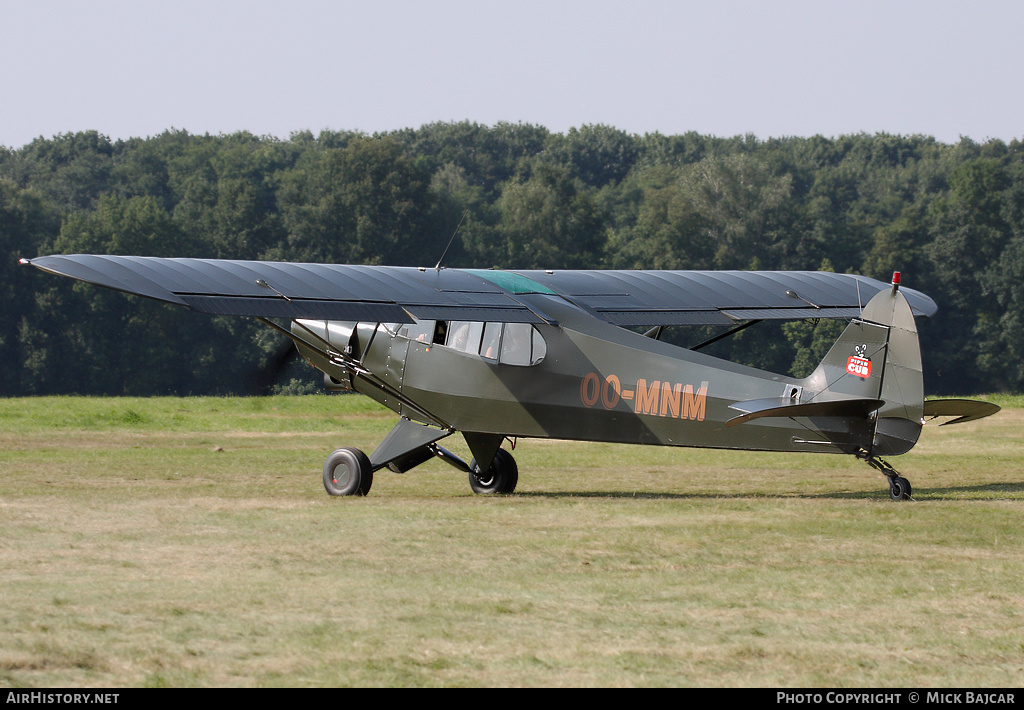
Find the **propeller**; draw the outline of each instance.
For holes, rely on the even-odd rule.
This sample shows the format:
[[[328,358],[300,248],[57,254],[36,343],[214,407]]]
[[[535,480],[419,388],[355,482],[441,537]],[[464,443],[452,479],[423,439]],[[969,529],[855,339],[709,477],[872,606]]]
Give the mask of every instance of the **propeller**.
[[[250,395],[264,395],[269,394],[272,388],[291,365],[294,359],[299,356],[298,351],[290,340],[284,338],[280,344],[246,380],[246,389]]]

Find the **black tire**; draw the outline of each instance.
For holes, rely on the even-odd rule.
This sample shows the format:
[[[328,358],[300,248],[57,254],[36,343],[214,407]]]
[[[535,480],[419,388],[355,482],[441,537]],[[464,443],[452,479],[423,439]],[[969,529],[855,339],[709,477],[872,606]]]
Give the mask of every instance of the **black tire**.
[[[906,479],[902,477],[896,477],[890,480],[890,498],[895,501],[910,500],[912,493],[910,482]]]
[[[469,483],[474,493],[483,495],[500,494],[512,494],[518,482],[518,467],[512,455],[503,449],[499,449],[496,453],[493,461],[488,471],[478,474],[475,458],[470,464]]]
[[[373,473],[372,466],[367,456],[358,449],[346,447],[336,450],[328,457],[323,470],[323,482],[327,493],[333,496],[349,496],[353,495],[364,496],[368,494],[371,488],[373,480]]]
[[[903,500],[910,500],[912,496],[912,487],[908,479],[900,477],[900,481],[902,486],[904,490],[903,495]]]

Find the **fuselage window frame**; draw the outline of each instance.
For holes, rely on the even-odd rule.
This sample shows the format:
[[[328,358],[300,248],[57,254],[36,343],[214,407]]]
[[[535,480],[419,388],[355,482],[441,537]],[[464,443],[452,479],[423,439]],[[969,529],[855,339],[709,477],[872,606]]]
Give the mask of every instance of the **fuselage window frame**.
[[[546,341],[537,328],[528,323],[510,323],[471,321],[420,321],[402,326],[398,334],[412,341],[429,343],[481,358],[487,362],[520,367],[533,366],[542,362],[546,354]]]

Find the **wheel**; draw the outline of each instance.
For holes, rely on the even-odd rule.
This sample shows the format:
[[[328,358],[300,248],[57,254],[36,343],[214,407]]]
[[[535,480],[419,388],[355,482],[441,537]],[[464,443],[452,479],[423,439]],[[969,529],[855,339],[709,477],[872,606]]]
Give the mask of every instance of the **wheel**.
[[[509,494],[514,491],[518,481],[518,468],[513,456],[503,449],[499,449],[496,453],[493,461],[488,471],[477,473],[477,465],[475,459],[470,463],[469,483],[474,493],[486,495],[500,493]]]
[[[904,490],[903,495],[904,500],[910,500],[912,496],[912,487],[908,479],[900,476],[900,481],[902,486]]]
[[[323,470],[323,482],[327,493],[333,496],[367,495],[372,485],[373,479],[372,465],[366,455],[358,449],[346,447],[336,450],[328,457]]]
[[[890,480],[890,496],[893,501],[910,500],[912,493],[912,489],[910,483],[906,478],[900,477],[895,477]]]

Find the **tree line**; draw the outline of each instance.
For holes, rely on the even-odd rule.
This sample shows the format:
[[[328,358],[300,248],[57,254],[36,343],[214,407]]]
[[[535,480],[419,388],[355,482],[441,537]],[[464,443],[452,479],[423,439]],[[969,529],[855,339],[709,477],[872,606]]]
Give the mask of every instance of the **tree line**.
[[[1024,143],[995,141],[943,144],[928,136],[852,135],[829,138],[632,134],[604,125],[585,125],[561,134],[530,124],[435,123],[376,135],[345,131],[295,132],[287,140],[241,133],[212,136],[171,129],[155,137],[113,141],[94,131],[39,138],[18,149],[0,147],[0,362],[0,394],[211,394],[267,391],[282,356],[280,336],[251,320],[203,316],[19,267],[17,258],[56,253],[90,253],[434,266],[461,221],[444,266],[484,268],[820,269],[859,273],[887,281],[895,269],[904,272],[904,284],[930,294],[941,308],[936,317],[919,322],[929,394],[1024,391]],[[721,356],[800,377],[825,354],[842,325],[823,321],[758,325],[718,346]],[[678,343],[698,343],[703,333],[678,329]]]

